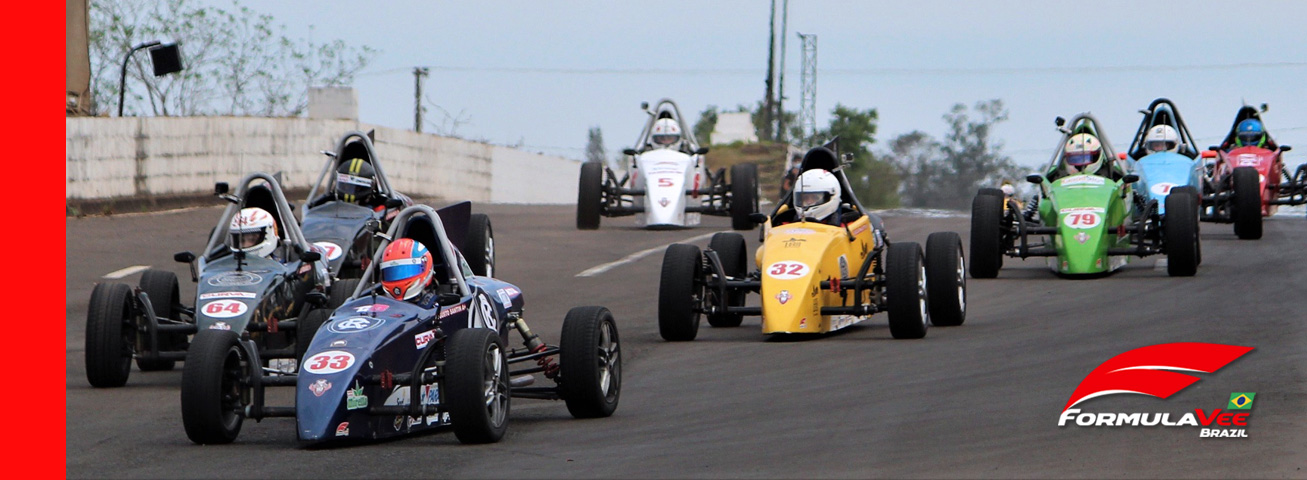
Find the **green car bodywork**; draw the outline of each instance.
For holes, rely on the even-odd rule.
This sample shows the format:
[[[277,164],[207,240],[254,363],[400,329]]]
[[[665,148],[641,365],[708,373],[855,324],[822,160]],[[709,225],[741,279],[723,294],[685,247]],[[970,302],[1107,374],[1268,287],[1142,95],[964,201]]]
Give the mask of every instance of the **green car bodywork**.
[[[1056,248],[1057,257],[1049,257],[1050,267],[1056,272],[1066,274],[1094,274],[1112,271],[1126,264],[1131,257],[1124,255],[1108,256],[1109,248],[1130,248],[1130,239],[1122,229],[1134,216],[1134,202],[1126,201],[1134,196],[1130,184],[1097,175],[1078,174],[1059,178],[1046,186],[1046,199],[1039,204],[1039,217],[1046,227],[1055,227],[1057,234],[1046,236],[1047,242]]]

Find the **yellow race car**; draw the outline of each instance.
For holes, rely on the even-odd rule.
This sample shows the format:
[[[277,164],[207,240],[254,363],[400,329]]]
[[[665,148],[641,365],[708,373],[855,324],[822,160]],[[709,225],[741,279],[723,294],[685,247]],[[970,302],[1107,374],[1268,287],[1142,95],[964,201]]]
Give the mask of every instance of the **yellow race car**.
[[[802,172],[817,169],[832,173],[838,181],[840,203],[836,222],[825,223],[797,215],[791,191],[770,216],[754,214],[753,221],[763,224],[762,245],[754,254],[756,271],[749,273],[744,238],[736,232],[715,233],[704,252],[694,245],[674,244],[668,247],[662,266],[659,296],[659,332],[667,341],[687,341],[696,338],[702,313],[713,327],[738,327],[745,315],[762,315],[762,334],[828,333],[858,323],[879,312],[888,312],[890,331],[893,338],[923,338],[929,325],[954,326],[964,323],[966,306],[966,268],[959,235],[953,232],[936,232],[928,236],[925,255],[917,242],[889,242],[880,219],[862,206],[855,198],[834,151],[821,146],[806,153],[801,168]],[[746,306],[749,291],[761,294],[761,306]]]

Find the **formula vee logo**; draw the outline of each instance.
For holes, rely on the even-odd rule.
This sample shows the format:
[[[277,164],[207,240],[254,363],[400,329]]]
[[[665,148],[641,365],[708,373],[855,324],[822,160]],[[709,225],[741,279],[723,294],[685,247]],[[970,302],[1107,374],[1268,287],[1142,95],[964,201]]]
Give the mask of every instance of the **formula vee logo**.
[[[1068,400],[1059,416],[1058,426],[1101,427],[1141,426],[1146,427],[1202,427],[1198,435],[1202,438],[1231,437],[1248,437],[1245,428],[1252,412],[1236,412],[1231,410],[1250,410],[1255,396],[1254,392],[1233,392],[1226,407],[1206,410],[1200,408],[1185,414],[1128,412],[1112,413],[1090,413],[1073,407],[1087,400],[1113,394],[1134,393],[1166,399],[1187,387],[1199,381],[1199,377],[1180,372],[1213,373],[1254,349],[1250,347],[1204,343],[1172,343],[1144,347],[1125,352],[1106,361],[1093,370],[1077,387]]]

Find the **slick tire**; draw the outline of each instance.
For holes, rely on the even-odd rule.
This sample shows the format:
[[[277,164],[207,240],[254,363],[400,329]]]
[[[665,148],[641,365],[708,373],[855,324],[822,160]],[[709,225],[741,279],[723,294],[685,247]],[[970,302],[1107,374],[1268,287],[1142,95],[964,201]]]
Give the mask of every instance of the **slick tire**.
[[[723,232],[714,234],[709,243],[709,249],[716,252],[726,275],[738,279],[744,278],[747,274],[747,253],[744,239],[740,234],[731,232]],[[743,315],[722,313],[707,315],[708,323],[714,327],[737,327],[742,324]],[[723,299],[724,306],[744,307],[747,298],[747,292],[728,290],[727,298]]]
[[[303,359],[316,334],[331,316],[334,311],[326,309],[306,307],[307,312],[300,320],[296,328],[296,360],[302,364]]]
[[[660,281],[658,311],[659,333],[666,341],[690,341],[695,339],[699,328],[700,318],[699,306],[695,296],[702,299],[703,288],[700,273],[702,258],[699,248],[695,245],[681,244],[674,244],[668,247],[663,260]]]
[[[616,323],[610,311],[603,306],[585,306],[572,308],[565,317],[562,330],[559,362],[562,381],[560,385],[562,396],[570,413],[576,418],[599,418],[611,416],[618,406],[621,386],[621,355],[619,338]]]
[[[445,391],[447,406],[456,437],[464,444],[494,443],[500,440],[506,431],[508,417],[511,405],[510,398],[509,369],[501,341],[496,331],[484,328],[464,328],[456,331],[446,342]]]
[[[594,230],[599,228],[603,203],[603,167],[602,163],[588,162],[581,165],[578,189],[577,215],[576,222],[577,228],[581,230]]]
[[[1173,194],[1179,192],[1186,193],[1193,197],[1193,203],[1195,210],[1195,219],[1196,233],[1201,235],[1202,197],[1197,188],[1192,186],[1177,187],[1170,192]],[[1197,265],[1202,265],[1202,251],[1201,240],[1196,246],[1196,261]]]
[[[180,303],[178,278],[172,272],[150,269],[143,272],[139,282],[140,289],[147,294],[156,317],[161,320],[174,318],[174,306]],[[158,347],[160,351],[182,351],[186,349],[186,334],[159,334],[159,343]],[[141,371],[167,371],[175,368],[175,360],[146,360],[138,357],[135,362]],[[139,334],[142,338],[138,345],[148,345],[148,333],[142,329]]]
[[[357,287],[361,279],[353,278],[348,279],[340,279],[332,283],[328,290],[328,301],[325,310],[329,316],[336,310],[346,303]]]
[[[898,242],[891,244],[888,252],[886,300],[888,304],[888,320],[892,337],[896,339],[918,339],[926,336],[928,325],[927,286],[925,268],[922,262],[921,246],[914,242]]]
[[[987,187],[978,189],[977,195],[990,195],[1002,197],[1006,197],[1006,194],[1002,190],[998,188]]]
[[[204,330],[195,336],[188,352],[183,370],[181,390],[182,417],[185,431],[189,439],[196,444],[228,444],[236,439],[243,423],[248,387],[244,385],[253,372],[248,358],[235,332],[222,330]]]
[[[1263,233],[1262,224],[1260,185],[1259,174],[1256,169],[1249,167],[1236,167],[1232,175],[1233,199],[1233,209],[1234,231],[1239,239],[1249,240],[1260,239]]]
[[[465,244],[466,248],[464,256],[475,275],[493,278],[495,261],[495,248],[492,225],[488,216],[484,214],[472,214],[470,218],[468,236]]]
[[[1166,214],[1163,218],[1163,229],[1167,259],[1167,271],[1169,276],[1192,276],[1196,274],[1199,258],[1199,239],[1197,209],[1193,195],[1185,191],[1178,192],[1172,191],[1165,199]]]
[[[973,279],[996,278],[1003,263],[1002,228],[1003,224],[1003,207],[1004,197],[1000,195],[985,194],[983,191],[973,199],[971,221],[970,256],[971,260],[970,273]]]
[[[751,214],[757,212],[759,205],[757,181],[757,166],[752,163],[740,163],[732,166],[730,172],[731,183],[730,188],[732,198],[730,208],[732,226],[733,230],[752,230],[756,225],[748,218]]]
[[[88,381],[94,387],[101,388],[122,387],[130,376],[132,357],[132,343],[135,337],[132,310],[131,288],[125,284],[111,283],[99,283],[93,290],[88,308],[86,327],[85,363]]]
[[[959,326],[964,323],[966,312],[966,267],[960,235],[953,232],[938,232],[929,234],[926,245],[925,264],[929,318],[934,326]]]

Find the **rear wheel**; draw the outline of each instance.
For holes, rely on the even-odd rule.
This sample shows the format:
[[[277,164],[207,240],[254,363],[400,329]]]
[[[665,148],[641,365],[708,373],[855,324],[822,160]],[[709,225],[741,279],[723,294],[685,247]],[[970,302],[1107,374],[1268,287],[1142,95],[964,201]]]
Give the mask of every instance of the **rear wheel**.
[[[740,234],[728,232],[715,233],[709,243],[709,249],[716,252],[721,263],[724,272],[727,276],[741,279],[747,275],[746,247],[744,239]],[[737,327],[742,323],[743,315],[726,313],[707,314],[708,323],[714,327]],[[726,298],[719,300],[723,309],[728,306],[740,307],[744,306],[748,293],[744,291],[727,290]]]
[[[926,247],[925,266],[928,290],[929,316],[931,323],[937,326],[958,326],[964,324],[966,311],[966,268],[960,236],[953,232],[936,232],[928,236]]]
[[[454,431],[459,441],[466,444],[498,442],[506,431],[510,405],[509,370],[501,341],[494,330],[482,328],[464,328],[456,331],[446,342],[445,387],[446,401]]]
[[[660,280],[658,314],[660,335],[667,341],[690,341],[696,337],[699,326],[699,307],[703,291],[700,277],[701,255],[697,246],[685,244],[674,244],[669,247],[664,256]]]
[[[357,287],[361,279],[353,278],[348,279],[340,279],[334,282],[328,290],[328,301],[325,310],[329,315],[345,303],[346,303]]]
[[[1167,271],[1170,276],[1194,276],[1198,265],[1199,243],[1197,209],[1193,195],[1185,191],[1178,192],[1173,190],[1165,199],[1166,214],[1163,218],[1167,261]]]
[[[250,402],[251,394],[248,384],[249,376],[254,374],[244,349],[240,345],[236,332],[220,330],[206,330],[196,335],[187,355],[183,372],[181,394],[181,403],[184,428],[189,439],[198,444],[224,444],[234,442],[240,431],[244,416],[244,409]]]
[[[174,307],[180,303],[178,278],[171,272],[151,269],[143,272],[139,283],[140,289],[147,294],[156,317],[162,321],[166,319],[173,319]],[[159,351],[184,351],[186,347],[186,334],[164,334],[160,333],[157,347]],[[175,366],[175,360],[146,360],[138,357],[135,362],[141,371],[161,371],[172,370]],[[148,345],[148,332],[140,328],[138,345]]]
[[[123,386],[129,377],[132,357],[132,347],[135,336],[131,299],[131,289],[128,285],[101,283],[94,287],[88,308],[86,331],[85,363],[88,381],[93,386],[99,388]]]
[[[926,336],[928,317],[926,279],[920,246],[914,242],[900,242],[891,244],[888,252],[886,300],[888,304],[889,323],[892,336],[897,339],[917,339]]]
[[[602,209],[603,167],[601,163],[588,162],[581,165],[578,189],[577,218],[577,228],[583,230],[593,230],[599,228]]]
[[[308,307],[307,312],[299,321],[296,328],[296,359],[301,362],[316,333],[321,327],[330,317],[333,312],[332,310]]]
[[[576,418],[597,418],[610,416],[617,407],[620,396],[621,378],[621,361],[620,344],[615,321],[609,309],[599,306],[573,307],[564,318],[560,349],[561,392],[570,413]]]
[[[493,277],[494,271],[495,256],[493,231],[489,217],[484,214],[472,214],[470,219],[468,235],[464,256],[474,274],[487,277]]]
[[[1000,195],[986,194],[983,189],[973,200],[971,222],[970,254],[971,262],[971,277],[976,278],[996,278],[1002,265],[1003,248],[1002,243],[1003,209],[1004,196]]]
[[[732,166],[730,171],[731,183],[730,188],[732,198],[730,208],[733,230],[752,230],[756,225],[749,219],[749,215],[758,211],[757,179],[757,165],[750,163],[740,163]]]
[[[1232,176],[1233,198],[1233,210],[1234,230],[1239,239],[1260,239],[1262,235],[1262,227],[1261,202],[1259,173],[1253,167],[1239,167],[1234,169]]]

